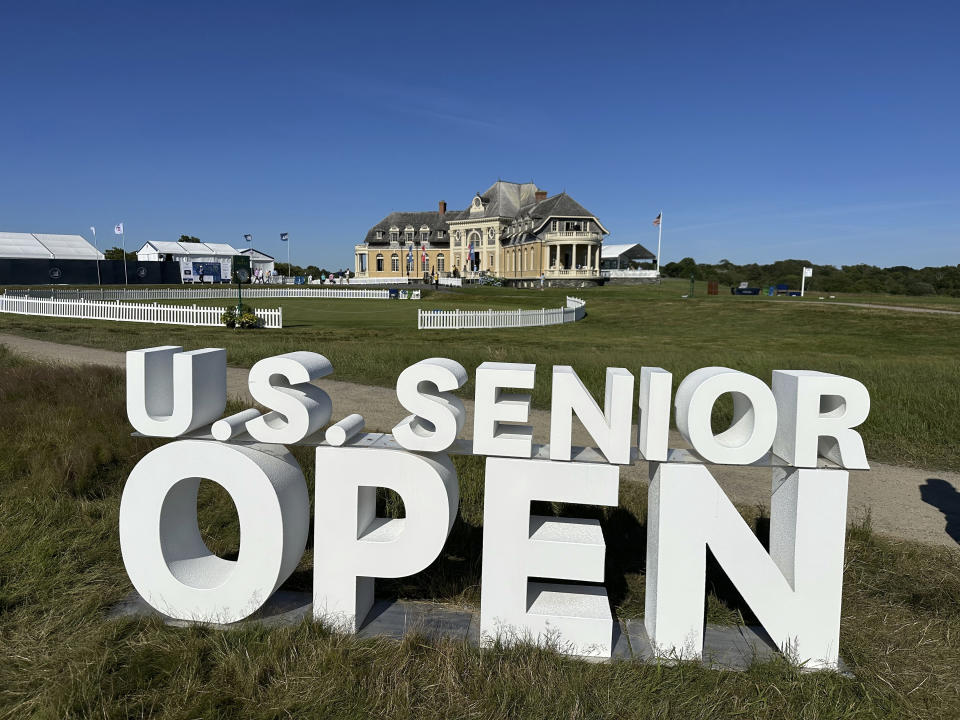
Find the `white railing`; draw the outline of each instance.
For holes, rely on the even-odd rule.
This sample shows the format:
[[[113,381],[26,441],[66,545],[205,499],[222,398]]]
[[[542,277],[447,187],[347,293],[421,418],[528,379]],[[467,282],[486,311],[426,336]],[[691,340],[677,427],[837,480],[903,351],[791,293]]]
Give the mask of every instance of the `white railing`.
[[[236,288],[224,287],[222,288],[144,288],[122,289],[74,290],[59,289],[45,290],[11,290],[6,294],[17,296],[44,297],[50,299],[99,301],[114,300],[180,300],[203,299],[233,299],[237,297]],[[242,291],[243,298],[255,299],[272,298],[331,298],[354,299],[389,299],[388,289],[367,289],[340,287],[320,288],[305,287],[279,288],[245,287]]]
[[[364,285],[391,285],[408,284],[408,277],[403,277],[388,278],[382,277],[364,277],[366,278],[354,277],[349,279],[349,284]]]
[[[574,322],[584,318],[586,302],[578,298],[566,297],[567,306],[562,308],[545,308],[537,310],[490,310],[468,311],[458,310],[446,311],[418,309],[418,329],[492,329],[522,327],[537,327]]]
[[[224,326],[220,318],[226,310],[222,307],[147,304],[143,303],[123,303],[119,301],[96,301],[81,299],[63,299],[24,297],[0,294],[0,313],[6,313],[57,317],[200,326]],[[282,308],[270,309],[254,309],[255,314],[264,321],[264,326],[268,328],[282,328]]]
[[[590,268],[570,269],[562,269],[552,268],[545,272],[547,277],[551,277],[555,276],[560,277],[595,277],[599,275],[599,271]]]
[[[439,277],[439,285],[444,286],[448,286],[461,287],[463,283],[462,278],[456,277]]]
[[[645,279],[656,278],[660,275],[656,270],[642,269],[633,270],[627,269],[605,269],[600,271],[602,277],[607,278],[622,278]]]
[[[565,231],[555,230],[557,231],[550,230],[544,235],[548,239],[553,237],[568,238],[578,238],[582,239],[589,238],[597,238],[599,234],[593,231]]]

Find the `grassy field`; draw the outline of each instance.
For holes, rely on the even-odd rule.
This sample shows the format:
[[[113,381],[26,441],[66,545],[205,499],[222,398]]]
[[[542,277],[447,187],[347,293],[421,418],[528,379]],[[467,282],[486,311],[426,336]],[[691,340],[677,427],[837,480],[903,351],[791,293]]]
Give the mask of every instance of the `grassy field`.
[[[675,280],[660,287],[611,286],[574,292],[587,300],[587,317],[581,322],[555,327],[482,331],[416,331],[416,309],[540,308],[562,306],[566,293],[560,290],[520,291],[502,288],[476,288],[426,293],[422,301],[284,299],[253,301],[254,306],[284,307],[284,329],[248,331],[0,315],[0,331],[69,343],[119,350],[178,343],[189,349],[211,346],[226,347],[231,365],[248,366],[268,355],[303,349],[324,353],[335,364],[335,378],[390,387],[404,367],[430,356],[446,356],[461,362],[471,372],[483,360],[538,363],[534,403],[545,408],[549,402],[551,365],[572,364],[596,396],[601,398],[606,366],[623,366],[636,373],[642,365],[658,365],[673,372],[675,387],[688,372],[707,365],[723,365],[748,372],[769,381],[772,369],[816,369],[861,379],[872,393],[872,412],[862,429],[870,459],[942,470],[960,470],[960,317],[854,308],[814,299],[707,296],[704,287],[698,287],[693,298],[682,298],[690,283]],[[893,296],[872,301],[901,302]]]
[[[273,631],[251,626],[233,630],[169,628],[152,619],[108,620],[107,611],[130,590],[119,552],[117,521],[121,484],[137,460],[161,441],[132,438],[126,421],[122,372],[100,368],[45,367],[15,358],[0,348],[0,404],[0,623],[0,718],[221,718],[338,717],[445,718],[672,718],[718,720],[729,718],[960,718],[960,553],[875,537],[867,524],[849,529],[840,653],[855,671],[855,678],[801,672],[782,661],[755,665],[745,673],[709,671],[694,664],[647,666],[635,663],[588,664],[529,647],[481,651],[460,643],[411,637],[401,643],[339,636],[312,622]],[[456,459],[461,485],[461,510],[445,552],[430,568],[412,578],[377,582],[378,595],[476,606],[480,576],[483,477],[479,459]],[[645,516],[645,485],[624,484],[618,509],[595,509],[608,544],[607,588],[620,616],[638,616],[643,606]],[[235,512],[222,490],[204,481],[200,499],[201,530],[213,550],[228,558],[239,544]],[[751,619],[749,611],[715,566],[710,566],[708,616],[714,623]],[[311,583],[311,547],[285,589],[308,589]],[[313,496],[313,462],[303,449],[296,449]],[[761,529],[764,523],[755,508],[744,508],[743,515]],[[536,510],[547,514],[561,510],[547,505]]]

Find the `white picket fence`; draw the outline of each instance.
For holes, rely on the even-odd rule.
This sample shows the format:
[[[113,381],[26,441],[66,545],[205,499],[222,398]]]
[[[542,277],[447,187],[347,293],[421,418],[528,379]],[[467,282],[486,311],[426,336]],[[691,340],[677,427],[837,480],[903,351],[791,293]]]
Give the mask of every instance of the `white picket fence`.
[[[5,294],[0,296],[0,313],[4,313],[86,319],[200,326],[223,326],[221,318],[226,308],[215,307],[148,304],[142,303],[124,303],[118,300],[112,301],[21,297]],[[264,321],[264,326],[268,328],[282,328],[282,308],[270,309],[254,309],[255,314]]]
[[[229,287],[220,288],[147,288],[71,290],[63,289],[41,290],[9,290],[8,295],[40,297],[62,300],[77,300],[82,299],[90,301],[121,300],[180,300],[203,299],[236,299],[237,289]],[[326,288],[295,287],[291,288],[273,288],[252,287],[241,290],[243,298],[255,299],[270,298],[325,298],[348,299],[389,299],[389,289],[367,289],[340,287]],[[419,299],[420,292],[403,290],[400,294],[400,299]]]
[[[659,277],[658,270],[637,269],[639,270],[619,269],[605,269],[600,271],[602,277],[612,279],[653,279]]]
[[[439,277],[439,285],[444,286],[449,286],[460,287],[464,284],[462,278],[456,277]]]
[[[574,322],[583,318],[585,314],[585,300],[573,297],[566,297],[566,307],[535,310],[493,310],[465,311],[461,310],[445,311],[430,311],[418,310],[418,329],[492,329],[522,327],[537,327]]]

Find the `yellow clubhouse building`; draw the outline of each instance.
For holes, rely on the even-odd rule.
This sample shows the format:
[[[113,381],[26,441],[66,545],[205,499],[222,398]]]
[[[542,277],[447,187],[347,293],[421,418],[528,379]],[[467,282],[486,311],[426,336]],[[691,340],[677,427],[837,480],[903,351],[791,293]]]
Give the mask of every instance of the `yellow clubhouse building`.
[[[608,231],[595,216],[564,192],[551,197],[533,183],[516,183],[498,181],[483,193],[477,193],[466,210],[447,210],[446,202],[440,200],[437,211],[391,213],[370,229],[362,243],[355,246],[355,274],[357,278],[395,278],[427,279],[435,276],[472,278],[481,275],[491,275],[510,280],[592,280],[599,279],[602,240]]]

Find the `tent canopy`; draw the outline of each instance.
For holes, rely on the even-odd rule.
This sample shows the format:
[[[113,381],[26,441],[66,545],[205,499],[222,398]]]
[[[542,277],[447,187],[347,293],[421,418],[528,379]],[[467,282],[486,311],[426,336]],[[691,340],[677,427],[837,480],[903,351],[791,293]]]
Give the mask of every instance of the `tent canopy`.
[[[95,260],[104,258],[103,254],[80,235],[40,234],[5,232],[0,232],[0,258],[9,259],[78,259]]]
[[[626,261],[638,262],[655,259],[656,256],[640,244],[609,244],[603,243],[601,251],[601,260],[615,260],[622,259]]]

